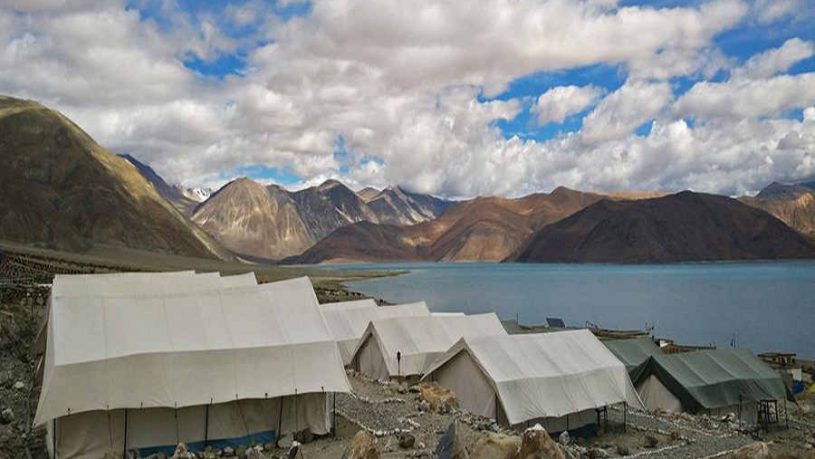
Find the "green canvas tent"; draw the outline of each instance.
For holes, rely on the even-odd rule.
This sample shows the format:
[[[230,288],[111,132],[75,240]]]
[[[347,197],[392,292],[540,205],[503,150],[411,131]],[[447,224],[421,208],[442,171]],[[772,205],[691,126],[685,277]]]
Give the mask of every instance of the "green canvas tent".
[[[783,400],[786,396],[786,390],[780,375],[747,350],[717,349],[667,355],[655,354],[629,373],[647,409],[661,408],[671,411],[706,412],[713,414],[744,412],[747,419],[755,418],[756,404],[766,400]]]
[[[662,354],[659,348],[650,337],[641,337],[641,338],[606,340],[602,341],[605,346],[621,361],[625,364],[626,368],[629,372],[643,363],[651,356]]]

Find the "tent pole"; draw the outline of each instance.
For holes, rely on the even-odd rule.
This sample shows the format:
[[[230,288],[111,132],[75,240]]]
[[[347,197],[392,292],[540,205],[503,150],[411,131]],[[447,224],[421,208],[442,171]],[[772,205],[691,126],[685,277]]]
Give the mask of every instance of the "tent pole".
[[[299,414],[297,408],[298,397],[297,396],[297,389],[295,389],[294,403],[295,413],[295,428],[294,433],[295,437],[296,435],[299,431]]]
[[[55,417],[52,421],[52,445],[53,453],[52,455],[53,459],[57,459],[57,429],[56,431],[57,421]]]
[[[741,426],[742,418],[742,400],[743,398],[741,394],[739,396],[738,410],[738,414],[739,426]]]
[[[785,419],[786,428],[789,429],[789,421],[787,407],[787,403],[786,396],[784,400]]]
[[[336,415],[336,392],[333,392],[333,398],[332,396],[333,401],[332,418],[333,432],[333,436],[335,439],[337,434]]]
[[[277,438],[278,443],[282,435],[281,431],[282,427],[283,406],[285,399],[285,397],[280,397],[280,406],[279,413],[278,426],[278,430],[276,434]]]
[[[626,432],[627,422],[627,402],[624,402],[624,419],[623,432]]]
[[[113,436],[112,431],[111,418],[109,406],[107,406],[106,415],[107,413],[107,419],[109,438],[109,449],[112,450],[113,448]]]
[[[123,450],[123,459],[127,459],[127,447],[128,425],[128,411],[126,407],[124,410],[124,427]]]
[[[176,445],[178,445],[179,441],[179,431],[178,424],[177,407],[177,403],[174,408],[174,413],[175,429]]]
[[[210,404],[206,405],[205,410],[205,417],[204,442],[203,446],[205,450],[208,445],[208,432],[209,416],[209,412],[210,406],[212,402],[212,398]]]

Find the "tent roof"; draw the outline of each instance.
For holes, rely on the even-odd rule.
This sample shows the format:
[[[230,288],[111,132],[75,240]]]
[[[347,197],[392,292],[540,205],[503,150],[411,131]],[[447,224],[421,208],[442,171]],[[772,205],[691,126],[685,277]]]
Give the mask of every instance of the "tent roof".
[[[39,424],[56,417],[90,410],[147,407],[179,407],[223,402],[238,399],[275,397],[297,393],[350,391],[338,349],[320,313],[311,283],[306,277],[261,286],[221,289],[218,274],[213,281],[206,275],[188,276],[217,286],[213,288],[171,293],[169,285],[197,286],[181,281],[181,275],[164,285],[163,275],[157,275],[146,284],[155,286],[135,293],[123,294],[99,279],[85,281],[57,275],[52,290],[43,384],[35,422]],[[94,295],[93,283],[105,284],[107,288]]]
[[[496,335],[506,335],[506,332],[495,313],[462,316],[423,316],[401,317],[374,320],[368,326],[354,351],[354,355],[358,352],[368,336],[375,336],[391,376],[400,372],[396,359],[397,352],[401,355],[403,363],[401,366],[405,375],[422,373],[429,362],[426,357],[444,352],[463,337],[472,337]]]
[[[430,314],[425,302],[386,306],[377,306],[373,300],[349,302],[354,304],[326,307],[321,304],[321,310],[335,339],[339,341],[351,339],[358,340],[363,334],[369,323],[374,320],[399,317],[426,316]]]
[[[641,337],[640,338],[605,340],[601,342],[620,360],[624,363],[629,370],[640,365],[651,356],[663,353],[650,337]]]
[[[367,299],[355,300],[338,302],[324,303],[320,304],[320,309],[325,312],[328,311],[334,311],[351,310],[355,309],[377,307],[376,302],[372,299]]]
[[[248,273],[226,276],[221,275],[221,286],[226,288],[237,287],[243,287],[254,286],[258,285],[255,274],[254,272],[248,272]]]
[[[684,408],[694,411],[735,405],[739,403],[739,395],[745,401],[772,400],[783,399],[786,395],[785,387],[779,374],[747,350],[727,349],[718,349],[665,355],[660,354],[649,357],[644,363],[631,371],[632,379],[636,385],[653,374],[683,403]]]
[[[426,373],[425,378],[462,352],[467,352],[492,384],[501,402],[510,425],[542,417],[559,417],[593,408],[597,408],[622,402],[626,402],[635,407],[642,408],[642,404],[623,365],[588,329],[548,333],[494,336],[461,339],[444,354],[431,364]]]
[[[396,317],[421,316],[426,316],[430,314],[424,302],[387,306],[377,306],[373,300],[364,300],[329,306],[322,305],[321,310],[331,331],[334,338],[338,343],[344,364],[351,364],[353,357],[354,351],[368,324],[373,320]]]

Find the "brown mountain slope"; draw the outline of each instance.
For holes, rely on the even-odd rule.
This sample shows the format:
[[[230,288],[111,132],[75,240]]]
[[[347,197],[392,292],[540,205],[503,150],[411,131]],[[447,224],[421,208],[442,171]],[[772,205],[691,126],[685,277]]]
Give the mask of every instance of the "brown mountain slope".
[[[120,247],[196,256],[232,256],[199,229],[189,222],[146,181],[135,167],[126,160],[103,149],[78,127],[64,116],[37,103],[0,96],[0,222],[0,239],[33,244],[66,251],[84,251],[96,247]]]
[[[356,224],[345,227],[332,233],[300,256],[287,259],[286,263],[317,263],[337,260],[352,261],[442,260],[451,261],[500,261],[515,251],[534,231],[547,224],[565,217],[602,198],[602,196],[559,188],[549,194],[536,194],[517,199],[511,199],[494,197],[478,198],[456,204],[435,220],[411,226]]]
[[[328,180],[318,186],[292,192],[275,185],[266,187],[249,179],[244,178],[229,183],[203,203],[197,206],[192,217],[205,231],[231,249],[241,254],[259,258],[278,259],[300,253],[335,230],[357,222],[391,223],[403,225],[432,219],[439,215],[451,203],[428,195],[411,194],[398,188],[398,193],[390,189],[379,191],[371,189],[367,194],[377,193],[369,202],[337,180]],[[382,203],[386,201],[398,204],[376,207],[377,203]]]
[[[782,222],[767,213],[726,197],[688,192],[682,192],[661,198],[625,202],[601,201],[561,221],[545,227],[536,233],[512,260],[523,262],[614,262],[633,263],[752,259],[803,258],[815,257],[815,243],[791,229]]]
[[[287,191],[275,186],[265,186],[246,178],[233,181],[223,187],[197,208],[192,220],[234,252],[261,258],[277,259],[301,252],[312,245],[314,241],[298,212],[296,204]]]
[[[746,204],[766,211],[782,221],[795,230],[810,235],[815,235],[815,190],[802,185],[788,185],[773,183],[760,192],[756,197],[743,197],[738,199]]]

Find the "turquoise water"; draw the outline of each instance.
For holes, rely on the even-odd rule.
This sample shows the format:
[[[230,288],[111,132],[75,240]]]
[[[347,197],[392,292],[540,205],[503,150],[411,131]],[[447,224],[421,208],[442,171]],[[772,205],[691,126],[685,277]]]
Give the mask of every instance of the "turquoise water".
[[[346,283],[353,289],[397,303],[425,300],[432,311],[495,312],[503,319],[519,318],[521,323],[541,323],[548,317],[562,317],[568,325],[582,326],[588,321],[607,328],[640,329],[653,324],[655,336],[672,338],[684,344],[730,346],[733,339],[737,346],[749,348],[755,352],[774,351],[792,351],[802,357],[815,358],[815,262],[755,262],[660,265],[459,264],[445,263],[374,264],[338,267],[342,269],[385,269],[410,270],[406,275]]]

